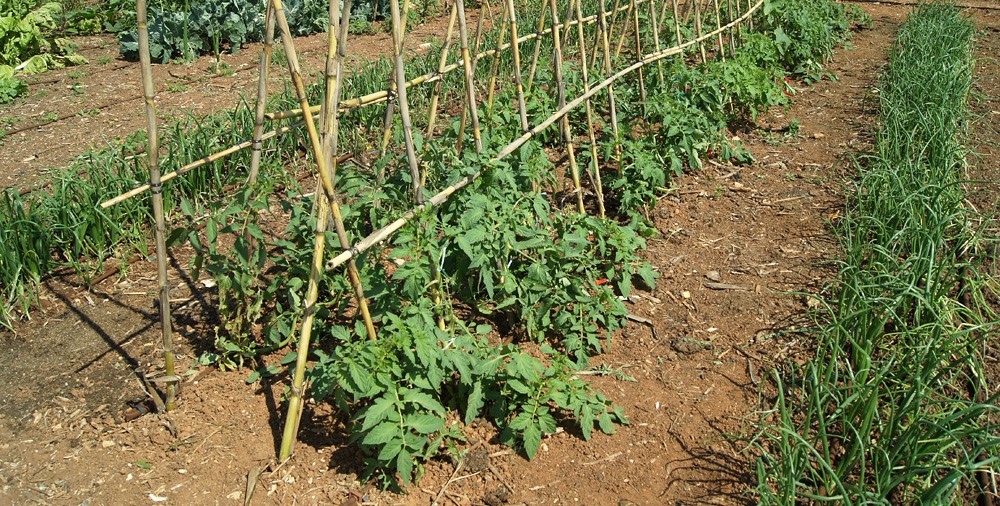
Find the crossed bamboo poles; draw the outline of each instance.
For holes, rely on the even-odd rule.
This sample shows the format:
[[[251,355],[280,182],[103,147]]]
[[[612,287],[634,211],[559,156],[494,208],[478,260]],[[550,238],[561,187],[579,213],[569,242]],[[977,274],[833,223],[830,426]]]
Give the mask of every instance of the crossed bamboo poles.
[[[426,135],[433,136],[444,75],[462,68],[463,104],[456,148],[461,152],[467,122],[471,125],[475,150],[482,151],[476,66],[479,60],[493,58],[484,103],[492,108],[502,55],[510,51],[521,135],[501,148],[493,160],[504,159],[541,131],[558,122],[562,144],[567,153],[577,212],[585,212],[581,172],[576,156],[576,141],[568,113],[584,105],[591,162],[587,171],[601,217],[605,212],[597,143],[595,97],[605,94],[616,158],[620,160],[618,119],[614,83],[636,72],[644,107],[647,99],[645,67],[656,64],[656,77],[664,84],[662,60],[696,48],[703,62],[708,60],[707,45],[716,40],[718,58],[734,51],[736,37],[746,26],[752,29],[753,15],[764,3],[760,0],[725,0],[729,19],[724,23],[719,0],[690,0],[682,3],[676,0],[617,0],[609,11],[601,0],[598,13],[584,16],[581,0],[568,0],[562,12],[558,0],[540,0],[536,32],[519,35],[517,9],[513,0],[500,0],[501,15],[493,20],[493,30],[499,25],[495,48],[479,52],[486,16],[494,14],[487,1],[480,11],[472,43],[463,0],[455,0],[449,7],[448,27],[436,71],[406,81],[403,52],[409,0],[391,0],[393,74],[385,90],[359,97],[341,100],[351,7],[351,0],[330,3],[325,87],[322,104],[309,104],[294,43],[281,0],[266,0],[265,40],[261,58],[253,138],[198,160],[167,174],[159,175],[152,79],[148,54],[145,0],[136,0],[144,91],[146,96],[150,182],[101,204],[104,208],[151,190],[155,221],[162,336],[165,349],[167,409],[173,409],[175,384],[166,269],[161,183],[245,149],[252,149],[248,183],[253,184],[259,176],[263,141],[304,126],[316,162],[317,191],[313,254],[279,459],[289,458],[298,428],[306,386],[304,378],[320,284],[324,272],[347,264],[347,273],[368,338],[376,339],[376,331],[354,258],[388,238],[425,209],[441,204],[483,174],[483,168],[427,198],[414,141],[408,90],[417,85],[432,85]],[[407,165],[412,182],[414,206],[391,223],[352,244],[344,227],[336,186],[340,114],[350,109],[387,102],[381,148],[387,152],[396,113],[400,115]],[[524,96],[534,89],[542,43],[551,38],[557,111],[531,126]],[[299,108],[271,113],[265,111],[270,60],[276,32],[281,39]],[[576,32],[576,61],[580,66],[584,93],[574,98],[568,97],[563,69],[565,49]],[[342,251],[325,262],[326,235],[332,226]],[[614,63],[621,55],[630,34],[634,40],[630,63],[613,73]],[[523,75],[521,44],[535,41],[526,82]],[[674,46],[662,47],[661,40],[668,12],[672,15]],[[460,45],[459,60],[448,64],[456,20]],[[298,122],[264,132],[264,122],[301,117]],[[696,37],[682,41],[682,22],[687,25],[693,18]],[[715,28],[706,32],[703,24],[703,11],[714,11]],[[652,49],[643,53],[643,33],[650,33]],[[591,84],[591,73],[604,74],[604,79]],[[596,25],[589,43],[585,27]]]

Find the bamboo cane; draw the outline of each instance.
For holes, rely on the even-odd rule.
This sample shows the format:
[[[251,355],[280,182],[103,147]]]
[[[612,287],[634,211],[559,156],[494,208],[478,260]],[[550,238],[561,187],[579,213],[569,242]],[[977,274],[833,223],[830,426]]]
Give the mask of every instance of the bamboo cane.
[[[498,75],[501,56],[500,46],[503,46],[510,19],[506,2],[503,3],[501,30],[498,36],[497,49],[494,53],[491,74],[487,87],[487,109],[492,109],[495,92],[496,80]]]
[[[249,140],[244,142],[230,147],[224,150],[202,158],[171,172],[162,175],[160,179],[161,183],[182,175],[190,171],[226,157],[234,153],[250,148],[254,145],[255,140]],[[147,183],[119,195],[106,201],[101,203],[101,208],[105,209],[142,193],[151,189],[151,184]],[[259,140],[262,141],[284,134],[304,124],[304,122],[301,121],[267,132],[261,135]]]
[[[566,87],[562,69],[563,65],[561,40],[559,28],[559,17],[557,9],[556,0],[549,0],[550,12],[553,22],[553,41],[555,45],[554,58],[555,75],[558,88],[558,105],[561,109],[566,103]],[[578,210],[581,214],[585,212],[579,169],[575,155],[575,149],[569,124],[568,117],[564,116],[561,125],[563,140],[568,155],[571,174],[576,195]]]
[[[169,287],[167,275],[165,236],[165,224],[160,173],[158,162],[158,141],[155,106],[155,90],[153,83],[147,22],[147,9],[145,0],[136,0],[137,28],[141,76],[145,102],[145,109],[147,124],[147,151],[151,185],[153,189],[152,196],[152,204],[155,223],[155,242],[161,329],[161,334],[164,351],[165,387],[165,408],[168,412],[174,409],[177,384],[178,381],[174,371],[174,354],[169,299]]]
[[[702,63],[707,62],[707,56],[703,41],[704,39],[702,31],[701,15],[700,12],[699,4],[701,0],[693,0],[694,20],[695,18],[696,37],[698,41],[698,48],[701,55]]]
[[[442,75],[447,62],[450,51],[451,39],[457,19],[457,9],[456,4],[452,3],[449,16],[449,22],[444,42],[441,51],[438,68],[438,75]],[[429,108],[426,135],[429,139],[433,134],[436,120],[439,98],[443,79],[439,79],[434,84],[432,91]]]
[[[574,0],[568,0],[566,11],[562,18],[568,21],[574,19],[574,9],[573,11]],[[561,43],[561,47],[565,50],[569,48],[569,35],[573,31],[567,28],[563,33]]]
[[[633,22],[635,37],[636,59],[640,58],[643,54],[641,46],[641,34],[638,13],[638,7],[636,4],[632,10],[633,14]],[[644,114],[648,116],[648,108],[647,95],[643,70],[641,66],[637,71],[640,91],[640,96],[642,103]],[[636,0],[632,0],[633,4]]]
[[[395,113],[398,81],[393,74],[393,78],[389,81],[386,93],[386,108],[384,118],[383,131],[383,135],[380,147],[380,152],[385,153],[391,140],[393,124],[392,119]],[[404,0],[402,27],[403,34],[405,32],[408,15],[410,0]],[[402,54],[402,48],[397,48],[395,41],[396,37],[395,31],[398,27],[392,20],[394,58],[397,52]],[[383,174],[381,171],[378,176],[378,181],[381,182]],[[391,3],[390,5],[390,17],[391,15]]]
[[[726,61],[726,57],[724,47],[723,33],[719,29],[718,38],[718,48],[721,59],[724,63]],[[715,12],[716,24],[716,28],[720,29],[722,25],[721,20],[721,16],[719,4],[718,0],[712,0]]]
[[[327,215],[332,213],[335,222],[342,222],[340,211],[327,161],[309,105],[291,33],[280,0],[270,0],[273,8],[288,62],[289,72],[305,117],[305,124],[316,161],[319,178],[325,199],[317,191],[318,207],[316,238],[313,260],[298,347],[299,351],[296,364],[279,458],[285,461],[290,455],[302,404],[304,372],[311,338],[313,316],[317,299],[320,270],[323,263]],[[374,336],[374,329],[364,296],[356,266],[352,260],[348,265],[349,278],[354,290],[369,337]],[[351,246],[341,227],[337,234],[343,249],[349,250]]]
[[[735,38],[730,30],[728,38],[730,54],[735,56],[736,49],[735,42]],[[730,22],[735,16],[733,8],[733,0],[727,0],[728,12],[728,16]],[[738,34],[739,28],[738,26],[734,29]]]
[[[653,32],[653,39],[656,50],[658,51],[662,49],[659,36],[659,24],[657,19],[654,1],[650,0],[649,7],[650,23],[652,24]],[[660,86],[661,89],[665,88],[666,83],[662,65],[662,61],[657,61],[657,67]]]
[[[421,182],[419,167],[416,157],[409,106],[405,76],[405,68],[403,58],[405,24],[401,18],[399,0],[391,0],[390,7],[393,25],[395,69],[396,86],[398,94],[397,100],[400,111],[401,120],[403,128],[405,148],[413,186],[414,198],[419,205],[423,200],[423,186]],[[386,149],[385,138],[383,144],[383,154]]]
[[[625,21],[623,24],[622,32],[619,36],[618,43],[614,55],[616,59],[620,56],[622,50],[628,33],[632,26],[628,21],[631,17],[636,4],[636,0],[629,0],[628,7],[625,16]],[[614,18],[612,21],[612,31],[615,25]],[[636,38],[638,38],[638,34],[636,34]]]
[[[680,26],[680,21],[678,9],[678,0],[672,0],[672,4],[674,27],[675,32],[676,44],[678,45],[682,43],[682,36]],[[679,62],[683,63],[684,61],[683,54],[678,56]]]
[[[333,92],[333,100],[328,109],[329,113],[325,120],[330,141],[326,148],[329,152],[326,156],[329,164],[331,184],[336,181],[338,164],[344,158],[339,156],[339,102],[344,80],[343,63],[346,57],[347,38],[349,31],[352,0],[342,0],[342,15],[338,16],[335,9],[331,8],[332,29],[337,26],[339,39],[330,43],[330,50],[337,52],[333,64],[333,86],[327,90]],[[368,337],[373,340],[377,337],[365,294],[354,261],[348,264],[350,280]],[[349,250],[351,246],[340,211],[339,202],[334,198],[329,205],[333,220],[334,228],[341,248]]]
[[[478,55],[482,37],[485,16],[484,11],[490,13],[492,21],[491,7],[488,0],[483,0],[479,12],[475,37],[474,47],[472,51],[472,55]],[[468,118],[469,110],[469,102],[467,98],[464,99],[456,141],[456,151],[459,158],[461,158],[462,154],[466,123]],[[474,77],[478,56],[473,56],[471,60],[472,74]],[[463,52],[463,66],[465,61]],[[469,82],[466,77],[466,84]],[[466,92],[465,97],[469,96]]]
[[[517,94],[518,106],[522,132],[527,131],[529,127],[526,110],[524,92],[524,88],[522,84],[520,50],[518,42],[516,13],[514,7],[513,0],[506,0],[508,13],[512,44],[512,50],[514,73],[514,80]]]
[[[664,58],[680,54],[686,49],[697,44],[698,39],[693,40],[646,55],[636,62],[608,77],[585,93],[566,104],[518,138],[511,141],[493,157],[494,161],[502,160],[517,150],[533,137],[559,120],[582,103],[618,80],[639,68]],[[373,232],[363,239],[357,242],[351,250],[343,252],[325,263],[326,270],[332,270],[342,265],[352,258],[364,252],[388,238],[421,212],[430,207],[440,205],[445,202],[455,193],[476,180],[488,169],[484,168],[461,179],[433,196],[422,204],[411,209],[389,224]],[[747,19],[761,7],[765,0],[758,0],[743,15],[721,28],[728,29]],[[706,35],[710,37],[717,35],[714,31]]]
[[[539,60],[542,37],[535,37],[535,43],[529,73],[527,87],[528,93],[532,90],[537,68],[538,58]],[[538,23],[535,34],[540,34],[545,28],[545,21],[547,16],[546,1],[542,0]]]
[[[612,70],[611,61],[609,39],[609,34],[606,16],[604,13],[605,0],[600,0],[600,7],[601,11],[600,16],[599,27],[604,64],[603,68],[606,75],[610,75]],[[613,83],[608,83],[607,90],[611,123],[616,161],[621,161],[621,151],[619,129],[614,88]],[[618,167],[620,174],[621,166],[619,162]]]
[[[598,17],[604,19],[603,24],[603,28],[599,26],[598,32],[607,32],[609,29],[609,24],[606,18],[606,6],[602,1],[599,11]],[[598,53],[596,50],[592,56],[590,64],[591,68],[596,68],[596,62]],[[620,4],[620,0],[615,0],[614,8],[611,11],[616,12]],[[609,40],[613,40],[613,34],[608,35]],[[613,32],[613,25],[611,29]]]
[[[589,98],[585,103],[592,166],[594,189],[597,197],[599,216],[605,218],[605,210],[603,188],[598,157],[597,141],[594,126],[593,107]],[[577,23],[578,42],[580,53],[582,75],[585,93],[590,91],[589,76],[589,70],[587,64],[585,37],[582,23]],[[580,1],[576,1],[576,19],[581,20],[583,16]]]
[[[256,182],[259,172],[262,152],[261,151],[264,119],[267,98],[266,87],[273,44],[274,27],[275,21],[271,8],[269,4],[266,9],[265,22],[265,36],[260,64],[258,88],[250,169],[247,184],[252,185]]]
[[[339,2],[330,2],[328,9],[328,26],[327,37],[328,41],[327,56],[325,64],[325,72],[326,76],[325,83],[324,97],[320,113],[320,139],[323,146],[328,166],[332,165],[333,152],[332,148],[333,142],[332,136],[335,122],[333,120],[336,99],[337,74],[336,59],[338,42],[339,16]],[[331,173],[331,179],[335,179],[335,175]]]
[[[465,104],[465,108],[470,114],[476,153],[482,152],[482,142],[475,94],[474,73],[474,65],[469,53],[468,42],[468,35],[464,4],[464,0],[456,0],[458,7],[459,24],[463,65],[465,72],[465,83],[466,89]],[[462,132],[460,132],[458,140],[458,146],[459,154],[461,151],[462,139]],[[462,121],[463,131],[465,122]]]
[[[297,346],[297,354],[292,384],[288,398],[288,407],[279,454],[279,461],[286,461],[290,456],[297,433],[298,421],[302,411],[302,399],[304,395],[304,379],[310,345],[311,335],[318,297],[319,281],[323,277],[322,266],[326,238],[327,218],[329,211],[326,199],[321,197],[322,183],[317,182],[316,198],[318,214],[314,234],[314,249],[307,286],[303,321]]]

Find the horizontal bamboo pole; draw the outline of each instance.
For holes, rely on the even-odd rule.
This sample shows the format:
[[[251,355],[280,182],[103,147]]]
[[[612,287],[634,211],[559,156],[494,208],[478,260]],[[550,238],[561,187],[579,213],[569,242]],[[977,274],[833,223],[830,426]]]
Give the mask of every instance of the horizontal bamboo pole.
[[[619,79],[644,66],[683,52],[686,48],[710,39],[742,22],[758,10],[766,0],[758,0],[750,9],[740,17],[717,29],[704,34],[700,37],[681,44],[645,55],[635,63],[624,68],[565,105],[550,116],[510,143],[499,152],[493,160],[501,160],[514,152],[539,132],[547,128],[587,100]],[[344,251],[327,262],[325,266],[327,270],[332,270],[388,238],[425,209],[442,204],[449,199],[451,195],[473,182],[481,176],[485,169],[480,169],[476,173],[466,176],[419,205],[412,208],[393,222],[374,232],[355,244],[353,248]]]
[[[160,179],[161,183],[167,181],[183,174],[212,162],[216,161],[239,151],[252,147],[255,141],[253,140],[248,140],[230,147],[219,152],[209,155],[184,166],[172,172],[163,175]],[[147,183],[106,201],[101,204],[101,208],[105,209],[128,199],[149,190],[151,185]],[[300,121],[262,134],[259,140],[262,141],[288,132],[304,124]]]
[[[362,96],[341,101],[340,107],[342,112],[385,101],[390,94],[388,90],[382,90]],[[531,33],[518,37],[517,42],[518,44],[547,35],[555,28],[563,29],[575,26],[581,22],[585,25],[594,24],[598,19],[598,15],[594,14],[579,20],[574,19],[565,23],[561,23],[554,27],[549,27],[535,33]],[[406,89],[423,84],[430,84],[440,80],[447,74],[463,66],[460,60],[444,67],[438,72],[432,72],[414,78],[406,82]],[[291,110],[275,112],[266,114],[265,118],[270,121],[302,117],[302,109],[291,109]],[[474,56],[473,60],[477,60],[494,55],[513,46],[512,42],[506,42],[498,47],[481,52]],[[628,8],[623,6],[615,10],[606,12],[604,16],[613,15]],[[311,108],[314,114],[319,112],[321,106],[317,105]],[[652,0],[637,0],[638,5]]]

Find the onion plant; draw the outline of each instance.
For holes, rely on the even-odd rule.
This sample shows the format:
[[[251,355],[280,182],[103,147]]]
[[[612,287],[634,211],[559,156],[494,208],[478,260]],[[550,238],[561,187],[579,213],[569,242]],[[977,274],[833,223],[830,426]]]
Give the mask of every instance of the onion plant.
[[[968,120],[966,104],[972,82],[972,23],[951,5],[931,4],[918,7],[899,31],[881,87],[880,120],[875,153],[859,162],[859,179],[838,232],[843,253],[824,324],[818,332],[816,357],[802,366],[773,371],[776,405],[765,417],[757,442],[763,451],[758,463],[758,493],[763,504],[792,504],[802,500],[843,504],[960,504],[979,491],[974,475],[997,464],[998,433],[996,399],[983,396],[981,353],[983,338],[997,326],[998,316],[979,300],[989,287],[976,255],[985,239],[973,229],[973,212],[963,205],[961,173],[968,151],[962,143]]]

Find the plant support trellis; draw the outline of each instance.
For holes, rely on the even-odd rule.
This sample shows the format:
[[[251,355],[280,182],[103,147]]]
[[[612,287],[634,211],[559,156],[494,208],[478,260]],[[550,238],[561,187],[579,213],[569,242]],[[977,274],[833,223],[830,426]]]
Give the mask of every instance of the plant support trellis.
[[[430,208],[442,204],[489,170],[483,166],[430,196],[424,195],[427,173],[419,162],[420,150],[408,90],[422,85],[431,88],[425,137],[435,136],[435,119],[441,112],[441,83],[457,70],[462,92],[456,151],[461,151],[468,123],[476,153],[484,150],[479,122],[480,108],[491,108],[497,86],[509,81],[516,90],[516,120],[521,134],[513,139],[491,140],[496,150],[490,161],[500,161],[558,122],[559,141],[568,158],[574,208],[584,214],[584,170],[597,201],[597,214],[605,213],[595,126],[597,116],[608,123],[614,140],[619,136],[615,83],[635,73],[644,107],[647,98],[646,81],[664,78],[663,60],[692,51],[706,62],[710,52],[723,59],[727,50],[732,55],[738,34],[750,26],[765,0],[619,0],[608,10],[603,0],[588,13],[583,0],[501,1],[496,7],[484,2],[477,15],[475,32],[471,35],[464,0],[456,0],[448,6],[448,28],[444,40],[430,59],[438,63],[434,71],[406,79],[406,27],[410,2],[391,1],[392,71],[384,77],[384,90],[342,99],[347,75],[344,63],[350,39],[351,0],[331,3],[324,91],[320,104],[311,103],[281,0],[267,0],[265,43],[261,58],[253,138],[201,159],[161,178],[155,162],[157,150],[151,76],[144,74],[149,120],[150,182],[101,204],[105,208],[152,189],[155,208],[161,182],[246,149],[254,150],[248,178],[251,183],[258,177],[263,141],[304,127],[317,176],[313,252],[279,459],[290,457],[302,408],[313,321],[319,300],[319,281],[324,272],[345,266],[357,313],[368,339],[377,339],[377,329],[370,313],[355,257],[389,239],[396,232]],[[385,102],[386,112],[379,144],[383,154],[403,150],[412,187],[412,206],[387,225],[356,241],[351,241],[345,229],[341,207],[344,196],[337,193],[337,173],[345,170],[338,142],[341,114]],[[297,109],[267,112],[267,79],[276,35],[281,43],[298,103]],[[159,268],[161,311],[168,379],[173,377],[166,271]],[[588,163],[579,161],[576,131],[582,129],[569,116],[582,107],[585,112]],[[565,66],[580,67],[583,91],[576,97],[567,96]],[[555,105],[554,110],[541,116],[529,114],[527,102],[535,95]],[[545,88],[538,60],[544,45],[552,52],[553,69]],[[157,259],[164,263],[162,207],[156,214]],[[331,227],[341,250],[327,259],[326,238]],[[393,118],[400,116],[403,146],[392,146]],[[692,18],[696,36],[682,41],[682,21]],[[498,80],[501,58],[511,58],[511,75]],[[140,16],[140,58],[148,71],[148,48],[141,45],[144,21]],[[299,120],[265,132],[266,121]],[[533,20],[527,34],[520,34],[521,19]],[[490,61],[490,71],[476,70],[480,59]],[[145,15],[145,0],[137,0],[137,13]],[[480,45],[489,40],[496,46],[480,52]],[[168,383],[168,406],[172,406],[172,383]],[[523,51],[527,42],[534,42],[531,50]],[[454,42],[456,20],[458,41]]]

